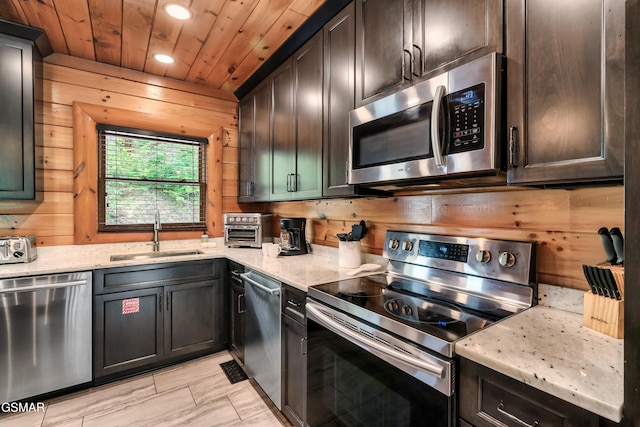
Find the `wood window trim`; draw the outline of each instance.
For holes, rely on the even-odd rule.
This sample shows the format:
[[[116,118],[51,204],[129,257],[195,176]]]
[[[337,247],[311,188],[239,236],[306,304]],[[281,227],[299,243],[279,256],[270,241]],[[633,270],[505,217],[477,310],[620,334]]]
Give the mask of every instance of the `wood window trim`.
[[[222,176],[222,128],[212,130],[212,133],[205,134],[199,129],[186,129],[169,116],[162,114],[150,114],[127,110],[74,102],[73,107],[73,133],[74,157],[73,170],[74,182],[73,186],[74,202],[74,244],[118,243],[125,242],[152,241],[153,232],[136,232],[110,233],[98,231],[98,161],[97,154],[98,146],[96,126],[97,122],[127,127],[150,128],[162,132],[191,135],[208,139],[207,152],[207,233],[212,236],[221,236]],[[161,239],[169,240],[198,238],[202,232],[196,231],[161,232]]]

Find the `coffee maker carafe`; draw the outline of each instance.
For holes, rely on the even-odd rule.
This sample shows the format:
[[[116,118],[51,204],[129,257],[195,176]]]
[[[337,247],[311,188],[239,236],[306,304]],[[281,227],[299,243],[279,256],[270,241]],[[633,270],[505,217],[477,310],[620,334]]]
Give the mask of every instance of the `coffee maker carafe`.
[[[281,255],[300,255],[308,253],[305,235],[306,218],[280,218],[280,227],[282,230],[280,234]]]

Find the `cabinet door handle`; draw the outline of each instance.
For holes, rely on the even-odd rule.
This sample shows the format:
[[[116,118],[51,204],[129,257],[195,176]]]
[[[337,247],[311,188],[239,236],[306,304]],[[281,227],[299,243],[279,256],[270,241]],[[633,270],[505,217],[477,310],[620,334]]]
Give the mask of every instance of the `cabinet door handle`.
[[[514,422],[524,427],[534,427],[539,425],[538,421],[534,421],[533,424],[529,424],[506,411],[504,409],[504,405],[502,399],[497,407],[497,411]]]
[[[306,345],[307,337],[304,337],[300,339],[300,354],[303,355],[307,354],[307,350]]]
[[[411,81],[413,72],[412,67],[413,69],[413,63],[412,56],[411,52],[406,49],[403,49],[402,72],[403,79],[407,81]],[[408,63],[408,67],[409,69],[407,71],[407,63]],[[408,57],[408,62],[407,60],[407,55]]]
[[[171,294],[173,293],[169,292],[168,291],[166,298],[166,310],[168,311],[170,310],[170,306]]]
[[[290,183],[291,174],[287,174],[287,192],[291,192],[291,181]]]
[[[414,44],[413,47],[414,52],[413,57],[412,65],[413,71],[413,75],[419,78],[422,74],[422,67],[423,61],[422,50],[419,46]]]
[[[237,300],[237,310],[238,314],[242,314],[245,313],[246,310],[241,309],[241,298],[244,299],[244,294],[239,294]]]
[[[162,306],[163,308],[162,300],[163,296],[161,293],[159,296],[158,311],[161,312],[162,312]]]
[[[517,157],[518,153],[517,147],[518,139],[518,128],[511,126],[509,132],[509,162],[511,167],[518,167],[518,161]]]
[[[297,173],[293,174],[292,173],[293,181],[293,192],[297,192],[298,190],[298,186],[299,174]]]

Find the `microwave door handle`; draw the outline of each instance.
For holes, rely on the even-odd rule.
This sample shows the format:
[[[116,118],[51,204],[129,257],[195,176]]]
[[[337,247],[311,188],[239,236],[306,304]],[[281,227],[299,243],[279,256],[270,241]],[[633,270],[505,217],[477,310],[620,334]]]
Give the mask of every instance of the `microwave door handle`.
[[[438,126],[442,99],[444,95],[445,89],[444,85],[439,85],[436,89],[435,95],[433,100],[431,118],[431,143],[435,161],[437,166],[444,166],[445,164],[442,152],[442,142]]]

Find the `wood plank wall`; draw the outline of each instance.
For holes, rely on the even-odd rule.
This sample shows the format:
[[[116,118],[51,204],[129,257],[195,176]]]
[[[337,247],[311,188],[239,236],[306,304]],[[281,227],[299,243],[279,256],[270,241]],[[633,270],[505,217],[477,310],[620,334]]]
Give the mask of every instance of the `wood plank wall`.
[[[214,209],[209,220],[211,236],[221,236],[221,216],[223,212],[273,212],[276,217],[308,217],[307,235],[310,241],[317,245],[337,246],[336,233],[349,231],[352,224],[364,219],[372,230],[363,242],[363,251],[381,254],[385,230],[394,229],[536,241],[538,245],[538,269],[540,282],[587,290],[581,267],[582,263],[597,264],[605,259],[596,230],[601,226],[623,228],[624,202],[622,186],[561,190],[492,188],[470,193],[443,193],[382,198],[363,198],[250,204],[237,204],[237,102],[232,96],[215,90],[61,55],[52,55],[45,65],[45,111],[43,127],[46,137],[37,172],[44,177],[43,203],[0,201],[0,235],[37,235],[39,245],[59,245],[74,244],[74,230],[83,216],[74,210],[73,102],[120,110],[130,110],[145,118],[141,124],[149,127],[166,121],[176,131],[191,131],[211,137],[222,145],[222,172],[213,164],[213,176],[221,176],[222,206]],[[274,235],[279,231],[275,220]]]
[[[86,226],[84,212],[74,212],[74,105],[82,104],[86,111],[93,111],[93,119],[106,123],[152,129],[210,138],[213,143],[221,145],[226,140],[237,140],[237,101],[232,94],[170,79],[153,76],[139,72],[62,55],[54,54],[46,59],[44,67],[44,123],[39,124],[45,133],[42,155],[36,159],[37,172],[44,180],[42,203],[18,201],[0,201],[0,235],[36,235],[38,245],[66,245],[85,242],[74,241],[74,228]],[[225,202],[232,203],[232,207],[212,206],[207,231],[214,236],[222,235],[221,215],[223,211],[236,209],[235,199],[227,197]],[[229,187],[229,172],[223,173],[221,159],[212,159],[208,170],[210,181],[218,187]],[[132,238],[112,238],[107,241],[126,241]],[[128,124],[122,123],[119,118],[129,116]],[[134,239],[148,240],[145,234]],[[164,238],[179,237],[165,235]]]
[[[420,195],[382,198],[342,199],[271,203],[271,209],[276,217],[308,217],[307,239],[314,244],[337,246],[335,234],[350,231],[352,225],[364,219],[371,230],[362,243],[364,252],[381,254],[385,235],[388,229],[530,241],[538,242],[538,274],[539,282],[580,289],[588,289],[581,267],[583,263],[595,265],[606,260],[597,231],[600,226],[624,228],[624,192],[621,186],[571,190],[488,188],[481,192]]]

